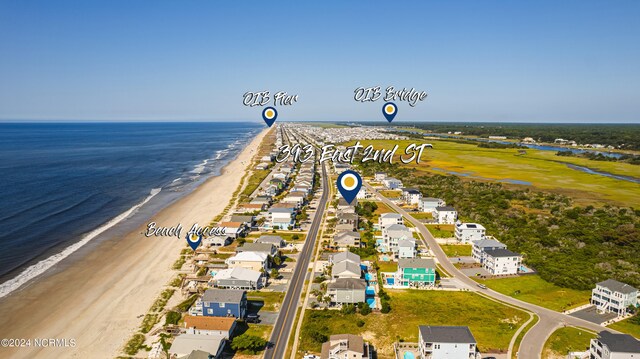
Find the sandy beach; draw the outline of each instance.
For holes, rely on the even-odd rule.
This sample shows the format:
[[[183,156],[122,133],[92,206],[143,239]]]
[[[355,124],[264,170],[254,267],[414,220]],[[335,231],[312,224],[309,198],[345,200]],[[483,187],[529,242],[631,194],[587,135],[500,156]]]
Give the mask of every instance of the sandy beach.
[[[146,238],[142,233],[146,226],[142,226],[128,235],[104,241],[86,256],[76,260],[71,266],[34,283],[19,291],[0,300],[0,318],[4,318],[0,330],[0,338],[32,339],[30,348],[0,348],[0,358],[112,358],[120,355],[121,348],[141,324],[141,315],[145,315],[153,302],[176,272],[170,269],[186,242],[173,237]],[[207,224],[226,207],[267,130],[263,130],[231,163],[224,168],[221,175],[208,180],[191,193],[158,213],[151,220],[163,226],[182,225],[188,229],[193,223]],[[33,340],[37,338],[46,338],[75,340],[75,347],[59,347],[35,348]]]

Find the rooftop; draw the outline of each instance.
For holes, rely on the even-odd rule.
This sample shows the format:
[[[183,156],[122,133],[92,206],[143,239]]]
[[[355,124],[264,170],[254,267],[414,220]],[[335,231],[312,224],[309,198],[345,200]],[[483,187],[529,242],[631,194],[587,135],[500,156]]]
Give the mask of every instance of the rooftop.
[[[339,278],[327,284],[327,289],[344,289],[365,290],[366,288],[366,282],[364,279],[352,278]]]
[[[620,282],[612,279],[607,279],[607,280],[597,283],[597,285],[610,289],[610,290],[626,294],[632,293],[637,291],[637,289],[625,283]]]
[[[476,341],[470,330],[467,326],[419,326],[419,330],[424,341],[428,343],[450,343],[475,344]]]
[[[430,269],[431,268],[435,269],[436,267],[434,259],[416,258],[402,258],[398,260],[398,268],[426,268]]]
[[[436,211],[456,211],[454,207],[450,206],[445,206],[441,207],[436,207]]]
[[[517,253],[503,248],[499,248],[497,249],[489,249],[485,250],[485,252],[488,256],[495,257],[510,257],[519,256],[521,255]]]
[[[639,341],[630,335],[626,334],[615,334],[607,331],[603,331],[599,333],[599,339],[600,343],[604,344],[608,347],[611,352],[636,353],[640,353],[640,341]]]
[[[186,315],[184,318],[184,322],[185,328],[193,328],[203,330],[213,330],[230,331],[234,325],[235,318],[231,317],[224,317],[202,316],[196,316]]]
[[[241,302],[245,295],[246,291],[242,290],[222,289],[207,289],[202,296],[202,300],[205,302],[213,302],[236,303]]]

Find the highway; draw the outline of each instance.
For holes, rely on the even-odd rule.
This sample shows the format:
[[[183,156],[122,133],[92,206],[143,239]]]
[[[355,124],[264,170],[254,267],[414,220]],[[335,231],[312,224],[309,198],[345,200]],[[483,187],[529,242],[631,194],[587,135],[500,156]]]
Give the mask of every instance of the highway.
[[[379,193],[366,182],[366,187],[387,205],[405,217],[417,228],[424,238],[423,243],[426,247],[431,249],[437,260],[444,270],[467,286],[469,290],[480,293],[500,301],[525,309],[538,315],[540,319],[525,335],[520,343],[518,359],[536,359],[541,357],[544,344],[555,329],[564,325],[575,326],[598,332],[605,329],[612,332],[617,333],[616,331],[591,322],[561,313],[529,303],[518,300],[490,289],[480,289],[476,282],[455,267],[422,222],[415,219],[407,212]]]
[[[282,306],[275,324],[270,338],[268,347],[264,354],[264,359],[279,359],[284,358],[292,326],[297,313],[297,309],[302,291],[315,244],[316,239],[328,198],[329,192],[329,187],[326,168],[323,162],[322,167],[322,195],[317,207],[317,210],[307,235],[305,243],[299,257],[283,301]]]

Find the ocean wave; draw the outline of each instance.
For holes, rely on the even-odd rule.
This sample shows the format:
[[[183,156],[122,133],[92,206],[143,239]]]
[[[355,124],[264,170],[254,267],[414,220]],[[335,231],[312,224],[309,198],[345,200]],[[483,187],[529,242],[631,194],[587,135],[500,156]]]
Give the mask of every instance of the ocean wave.
[[[149,201],[161,191],[161,188],[154,188],[144,200],[112,219],[108,222],[85,235],[81,240],[67,247],[61,252],[51,256],[27,268],[15,277],[1,284],[0,285],[0,298],[4,297],[19,288],[30,280],[43,273],[79,249],[91,240],[108,229],[120,222],[136,211]]]

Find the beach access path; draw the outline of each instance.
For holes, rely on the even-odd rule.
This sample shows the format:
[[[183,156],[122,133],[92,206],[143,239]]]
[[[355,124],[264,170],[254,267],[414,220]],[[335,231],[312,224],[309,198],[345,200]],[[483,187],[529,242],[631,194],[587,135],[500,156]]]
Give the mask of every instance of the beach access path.
[[[58,264],[55,273],[37,278],[19,290],[0,300],[0,317],[4,319],[0,329],[0,338],[45,338],[75,340],[75,346],[47,347],[0,348],[0,358],[112,358],[118,356],[127,340],[137,331],[141,323],[141,316],[146,314],[154,301],[175,274],[171,267],[185,246],[184,241],[174,237],[145,238],[143,234],[146,224],[131,233],[120,237],[106,240],[80,258],[69,257]],[[243,173],[251,164],[261,142],[268,130],[265,129],[251,141],[237,157],[224,168],[221,175],[209,179],[194,191],[161,211],[151,219],[161,226],[173,226],[180,223],[188,229],[194,222],[205,226],[218,214],[223,211],[239,184]]]

